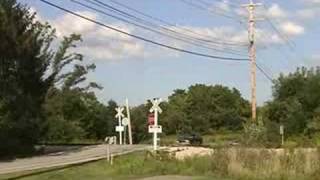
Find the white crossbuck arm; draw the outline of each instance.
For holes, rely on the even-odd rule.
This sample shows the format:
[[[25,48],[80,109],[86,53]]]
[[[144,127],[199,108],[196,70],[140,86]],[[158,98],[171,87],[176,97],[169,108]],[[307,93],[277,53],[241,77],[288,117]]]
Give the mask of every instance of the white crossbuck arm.
[[[156,100],[151,100],[151,101],[153,105],[150,110],[150,112],[152,112],[159,111],[157,112],[162,113],[162,109],[159,107],[159,103],[160,104],[162,100],[160,99],[154,99]]]
[[[118,107],[114,109],[118,112],[117,113],[115,116],[116,118],[123,117],[124,117],[123,110],[125,109],[122,107]]]

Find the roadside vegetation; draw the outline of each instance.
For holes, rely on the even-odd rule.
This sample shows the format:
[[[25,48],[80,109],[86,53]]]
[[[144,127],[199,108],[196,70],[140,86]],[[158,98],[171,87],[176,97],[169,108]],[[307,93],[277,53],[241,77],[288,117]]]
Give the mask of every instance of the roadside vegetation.
[[[77,179],[81,180],[84,179],[137,179],[155,176],[173,175],[190,176],[196,179],[215,179],[246,180],[250,179],[255,180],[263,180],[284,179],[297,180],[301,179],[308,180],[316,180],[320,175],[320,160],[319,162],[320,153],[317,149],[307,152],[303,152],[306,150],[295,150],[274,151],[262,149],[218,149],[211,155],[200,157],[193,157],[182,160],[177,160],[166,154],[162,154],[155,157],[146,152],[140,152],[119,157],[114,159],[114,163],[112,166],[105,160],[87,164],[54,171],[46,172],[39,174],[22,178],[20,180],[60,179],[58,180]]]

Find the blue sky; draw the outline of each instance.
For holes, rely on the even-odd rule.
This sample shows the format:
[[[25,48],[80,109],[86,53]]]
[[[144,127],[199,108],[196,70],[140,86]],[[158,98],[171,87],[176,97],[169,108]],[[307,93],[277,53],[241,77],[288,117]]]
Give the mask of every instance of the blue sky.
[[[220,84],[239,89],[245,98],[249,100],[250,90],[249,62],[224,62],[171,51],[101,28],[55,9],[37,0],[18,0],[27,4],[38,13],[38,18],[42,21],[48,21],[57,29],[58,37],[75,32],[83,34],[84,42],[80,45],[78,50],[91,62],[97,63],[97,70],[89,76],[90,80],[95,80],[103,86],[104,90],[97,92],[97,96],[104,102],[113,99],[122,104],[127,96],[133,105],[143,103],[148,99],[155,97],[161,97],[166,98],[174,89],[185,88],[196,83],[215,84]],[[266,20],[259,21],[257,26],[258,62],[274,79],[282,72],[287,73],[302,65],[309,67],[319,65],[320,55],[318,42],[319,38],[319,29],[320,0],[271,0],[265,2],[266,8],[257,9],[258,16],[269,18],[280,32],[282,37],[268,24]],[[223,1],[217,0],[204,0],[211,4],[208,11],[198,9],[188,5],[179,0],[115,0],[138,10],[176,25],[176,28],[189,29],[207,37],[221,38],[226,41],[234,41],[240,43],[246,43],[246,32],[244,28],[245,24],[241,25],[237,18],[228,18],[208,12],[218,10],[226,14],[239,17],[245,15],[245,11],[241,10],[240,4],[248,2],[244,0]],[[99,14],[75,4],[68,0],[49,0],[54,3],[105,23],[144,37],[182,48],[214,55],[240,57],[232,54],[221,53],[186,44],[172,39],[163,37],[133,26]],[[258,71],[257,84],[258,105],[271,99],[272,83]],[[116,6],[108,0],[100,0],[123,10],[128,11],[122,7]],[[236,48],[246,55],[247,50],[243,48]],[[291,48],[283,39],[289,39]],[[186,0],[194,3],[196,0]],[[240,5],[237,9],[235,5]]]

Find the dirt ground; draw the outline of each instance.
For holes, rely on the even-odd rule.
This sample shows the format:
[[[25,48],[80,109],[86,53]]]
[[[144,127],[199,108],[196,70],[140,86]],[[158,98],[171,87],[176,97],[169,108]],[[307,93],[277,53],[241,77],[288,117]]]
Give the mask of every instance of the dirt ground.
[[[186,146],[184,147],[167,147],[167,151],[172,152],[170,153],[175,153],[175,157],[178,159],[183,159],[187,157],[198,156],[202,156],[209,155],[213,153],[213,149],[201,147],[192,147]]]

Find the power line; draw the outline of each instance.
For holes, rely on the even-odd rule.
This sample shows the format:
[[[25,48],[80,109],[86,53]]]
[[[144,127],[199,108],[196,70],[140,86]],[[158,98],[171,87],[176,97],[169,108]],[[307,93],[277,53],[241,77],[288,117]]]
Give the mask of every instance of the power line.
[[[169,34],[167,34],[161,31],[155,29],[151,27],[147,27],[147,26],[135,23],[123,18],[110,14],[98,9],[82,3],[76,0],[70,0],[73,2],[87,8],[97,12],[113,18],[127,23],[138,27],[144,29],[142,30],[147,30],[157,34],[171,38],[182,42],[200,47],[210,50],[225,53],[242,56],[246,56],[244,54],[240,54],[236,52],[232,52],[224,50],[217,49],[203,44],[194,42],[191,39],[191,41],[184,38],[179,37]]]
[[[238,8],[240,6],[238,4],[229,2],[230,1],[220,0],[214,0],[214,1],[226,4],[230,6]],[[200,0],[203,1],[205,0]],[[209,4],[209,3],[208,2],[208,4]]]
[[[196,41],[200,43],[202,43],[201,46],[203,46],[203,42],[204,43],[208,44],[207,40],[196,38],[187,34],[181,33],[169,28],[159,25],[149,21],[145,20],[133,15],[118,9],[114,7],[102,2],[98,0],[85,0],[88,2],[97,6],[114,12],[122,16],[132,19],[136,22],[141,23],[150,27],[150,26],[153,28],[160,28],[168,32],[173,33],[181,37],[182,38],[187,39],[192,41]],[[231,48],[223,47],[222,47],[221,46],[221,43],[219,47],[216,45],[220,43],[214,43],[215,49],[215,50],[223,52],[231,52],[231,54],[241,55],[243,55],[238,53],[244,53],[242,52]],[[79,4],[79,2],[78,2],[74,0],[70,0],[72,1]],[[222,50],[218,49],[215,48],[221,48],[220,47],[222,48]],[[210,45],[212,46],[211,42]],[[82,5],[84,4],[82,4],[80,3]]]
[[[279,30],[276,26],[267,15],[263,18],[265,18],[267,22],[271,27],[279,36],[281,38],[285,41],[283,42],[286,42],[290,49],[293,50],[295,46],[295,43],[291,41],[290,40],[288,36]],[[268,10],[268,8],[265,4],[264,2],[263,7],[266,10]]]
[[[101,22],[97,21],[85,16],[75,12],[62,7],[45,0],[39,0],[42,2],[53,7],[61,10],[69,14],[71,14],[82,19],[86,20],[95,24],[103,27],[117,32],[146,42],[163,47],[169,49],[170,49],[181,52],[198,56],[210,58],[218,60],[227,61],[249,61],[248,59],[240,58],[227,57],[211,55],[187,50],[180,48],[175,47],[168,45],[155,41],[136,35],[130,33],[113,27],[107,25]]]
[[[272,82],[273,82],[273,78],[266,73],[262,67],[259,67],[261,66],[256,63],[256,66],[259,71],[269,80]]]
[[[180,0],[182,3],[183,1],[183,3],[196,8],[202,10],[207,11],[214,14],[225,17],[226,18],[233,19],[234,21],[235,17],[227,15],[223,13],[214,11],[214,10],[207,8],[207,6],[203,6],[187,0]]]
[[[236,16],[227,15],[227,14],[220,12],[215,12],[218,10],[213,10],[212,8],[210,9],[206,3],[202,1],[198,1],[198,3],[202,3],[202,5],[192,2],[191,2],[187,0],[180,0],[182,3],[183,1],[183,3],[196,8],[202,10],[209,12],[209,13],[214,14],[225,17],[225,18],[229,18],[229,19],[233,20],[238,23],[243,24],[243,21]]]
[[[199,37],[202,37],[200,38],[196,38],[205,42],[207,42],[217,44],[233,46],[247,46],[247,44],[242,44],[238,42],[221,42],[221,41],[219,42],[220,39],[210,36],[211,35],[206,36],[190,29],[189,28],[181,27],[176,27],[178,26],[174,24],[164,20],[157,17],[155,17],[140,11],[131,7],[116,1],[112,0],[109,1],[114,4],[115,4],[131,11],[138,14],[150,19],[164,24],[167,26],[175,27],[176,28],[180,30],[178,31],[186,32],[190,33]],[[213,39],[216,41],[209,40],[210,39],[208,38]]]
[[[117,32],[143,41],[146,42],[162,47],[176,51],[184,53],[202,57],[218,60],[225,61],[229,61],[246,62],[250,60],[248,59],[239,58],[227,57],[217,56],[208,54],[200,53],[179,48],[171,46],[151,40],[127,32],[113,27],[107,25],[103,23],[92,19],[62,7],[45,0],[39,0],[46,4],[61,10],[67,13],[75,16],[82,19],[86,20],[95,24],[103,27],[107,29],[112,30]],[[272,79],[261,67],[256,64],[256,65],[266,78],[272,81]]]

